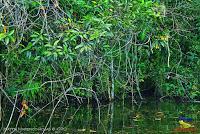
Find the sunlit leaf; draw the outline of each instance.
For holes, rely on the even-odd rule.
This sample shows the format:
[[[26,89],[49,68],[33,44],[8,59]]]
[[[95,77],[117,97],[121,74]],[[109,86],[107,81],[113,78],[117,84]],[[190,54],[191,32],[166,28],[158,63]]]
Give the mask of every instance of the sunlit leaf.
[[[0,33],[0,41],[6,37],[6,34],[4,33]]]

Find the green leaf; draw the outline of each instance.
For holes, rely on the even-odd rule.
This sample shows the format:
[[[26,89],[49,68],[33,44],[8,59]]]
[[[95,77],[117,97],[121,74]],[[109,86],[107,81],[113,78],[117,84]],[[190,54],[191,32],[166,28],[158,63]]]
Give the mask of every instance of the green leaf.
[[[8,45],[9,43],[9,38],[7,36],[5,39],[5,44]]]
[[[34,33],[36,34],[33,34],[29,37],[33,38],[37,38],[39,35],[39,33]]]
[[[84,46],[84,44],[82,43],[78,45],[74,48],[77,49],[78,49]]]
[[[0,33],[0,41],[4,39],[6,36],[6,34],[4,33]]]
[[[160,42],[160,44],[163,48],[164,47],[167,45],[166,42],[162,42],[164,41]]]
[[[59,42],[61,40],[57,40],[54,42],[54,46],[56,46]]]
[[[32,48],[33,44],[30,42],[29,42],[27,47],[26,48],[21,50],[20,53],[24,53],[23,52],[28,50]]]
[[[53,54],[49,51],[45,51],[44,54],[45,55],[47,56],[51,56]]]
[[[57,46],[58,49],[63,49],[63,47],[61,46]]]
[[[55,51],[53,54],[56,59],[58,56],[58,55]]]
[[[68,48],[67,49],[67,45],[64,45],[64,52],[67,52]]]
[[[90,40],[93,40],[99,37],[100,36],[99,31],[95,31],[94,33],[90,35]]]
[[[62,52],[58,52],[58,55],[63,55],[63,53]]]
[[[38,61],[40,58],[40,56],[38,56],[33,59],[36,61]]]
[[[10,39],[13,44],[15,42],[15,38],[11,36]]]
[[[15,30],[13,30],[8,33],[9,36],[13,35]]]
[[[144,29],[140,35],[141,40],[144,41],[144,40],[146,36],[146,28],[145,31]]]
[[[44,47],[48,47],[51,48],[53,46],[49,43],[44,45],[46,46]]]

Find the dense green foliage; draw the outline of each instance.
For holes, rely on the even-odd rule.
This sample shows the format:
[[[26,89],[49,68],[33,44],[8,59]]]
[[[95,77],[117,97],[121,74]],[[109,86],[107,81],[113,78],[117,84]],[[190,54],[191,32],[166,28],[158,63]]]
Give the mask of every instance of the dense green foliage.
[[[199,0],[183,0],[175,3],[173,0],[160,1],[130,0],[58,0],[46,1],[48,0],[17,0],[12,3],[5,1],[1,2],[0,25],[0,60],[1,74],[4,87],[2,91],[9,96],[15,96],[17,93],[28,99],[40,101],[52,99],[61,94],[78,97],[91,97],[95,95],[99,97],[112,99],[114,95],[119,97],[130,94],[138,96],[142,98],[141,91],[146,90],[155,90],[160,96],[179,96],[194,99],[199,97],[200,93],[200,28],[200,4]]]

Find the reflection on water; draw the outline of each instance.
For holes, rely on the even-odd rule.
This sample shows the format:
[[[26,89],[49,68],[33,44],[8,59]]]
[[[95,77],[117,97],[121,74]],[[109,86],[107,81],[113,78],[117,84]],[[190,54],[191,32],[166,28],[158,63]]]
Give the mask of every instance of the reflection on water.
[[[114,133],[118,133],[147,134],[152,134],[175,133],[181,133],[183,132],[200,134],[198,127],[200,126],[199,118],[200,120],[200,109],[199,104],[179,103],[169,102],[158,102],[152,101],[147,103],[146,102],[142,102],[136,105],[136,104],[133,105],[128,102],[117,102],[111,103],[107,105],[102,105],[99,110],[96,108],[92,108],[92,106],[68,107],[61,107],[56,109],[51,121],[46,129],[46,133],[84,133],[105,133],[110,134]],[[13,132],[15,133],[20,132],[29,134],[30,133],[41,133],[45,127],[48,121],[51,114],[52,108],[48,108],[43,110],[35,116],[31,118],[21,118],[18,124],[18,130]],[[189,117],[193,119],[191,123],[195,128],[184,129],[179,127],[178,117],[183,115]],[[18,118],[15,114],[8,129],[7,134],[14,130]],[[5,128],[9,119],[4,117],[1,123],[2,126],[1,131]],[[10,117],[10,112],[7,110],[3,110],[7,117]],[[33,115],[36,111],[32,111]]]

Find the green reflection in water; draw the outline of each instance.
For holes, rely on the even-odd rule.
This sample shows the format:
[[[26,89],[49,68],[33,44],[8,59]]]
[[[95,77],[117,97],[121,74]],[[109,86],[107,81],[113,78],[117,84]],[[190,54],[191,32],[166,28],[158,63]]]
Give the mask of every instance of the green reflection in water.
[[[57,108],[49,124],[45,133],[109,133],[107,134],[115,133],[150,134],[154,134],[175,133],[174,130],[175,128],[179,127],[178,120],[178,116],[183,115],[193,118],[192,124],[196,127],[196,134],[200,133],[197,126],[200,126],[200,109],[199,104],[182,103],[166,102],[158,102],[152,101],[147,103],[143,102],[133,105],[127,102],[116,102],[101,106],[100,109],[100,113],[97,108],[92,108],[92,106],[68,107],[63,107]],[[18,132],[27,133],[41,133],[47,122],[51,114],[52,108],[47,108],[49,109],[45,109],[38,114],[32,118],[24,118],[20,119],[18,126],[19,129]],[[17,118],[15,114],[10,125],[8,133],[13,128],[16,126]],[[9,119],[4,117],[2,124],[2,131],[6,126]],[[8,111],[4,110],[5,113],[9,113]],[[8,116],[9,118],[9,114],[5,114]],[[101,115],[99,119],[99,114]],[[17,133],[17,131],[14,132]]]

